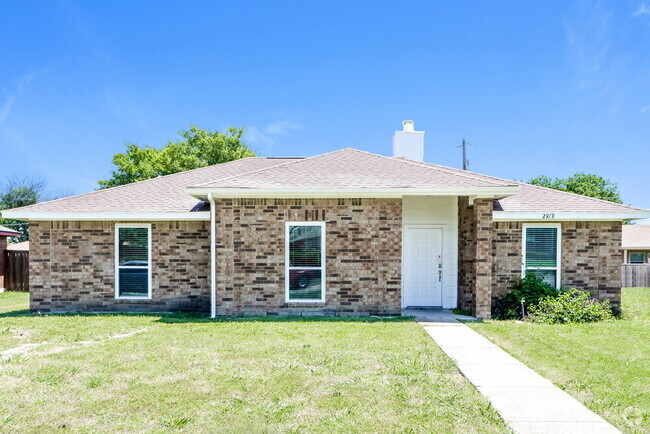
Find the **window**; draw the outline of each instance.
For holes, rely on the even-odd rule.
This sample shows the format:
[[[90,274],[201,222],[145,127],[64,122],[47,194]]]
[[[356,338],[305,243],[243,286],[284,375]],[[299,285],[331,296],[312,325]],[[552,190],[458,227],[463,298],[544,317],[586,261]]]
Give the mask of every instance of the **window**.
[[[286,222],[286,229],[285,264],[286,300],[292,302],[324,302],[325,248],[324,222]]]
[[[646,254],[643,252],[630,252],[629,255],[629,263],[634,264],[644,264],[646,261]]]
[[[151,226],[143,224],[116,224],[115,242],[116,268],[115,272],[116,278],[116,298],[135,299],[141,298],[146,299],[151,298]]]
[[[524,225],[523,230],[523,265],[522,276],[528,273],[532,273],[541,277],[549,284],[559,289],[561,282],[560,275],[561,253],[561,224],[539,225]]]

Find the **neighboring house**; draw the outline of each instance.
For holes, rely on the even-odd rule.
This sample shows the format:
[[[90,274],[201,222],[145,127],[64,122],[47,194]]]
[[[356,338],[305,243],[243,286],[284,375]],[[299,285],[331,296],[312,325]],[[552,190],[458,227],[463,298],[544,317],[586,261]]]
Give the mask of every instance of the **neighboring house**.
[[[4,288],[5,264],[6,257],[5,252],[7,249],[8,243],[7,239],[10,237],[17,237],[21,235],[21,233],[3,226],[0,226],[0,289]]]
[[[650,225],[624,225],[622,229],[622,246],[624,257],[624,263],[629,264],[650,264]]]
[[[269,314],[399,315],[404,307],[435,306],[466,309],[483,318],[490,317],[493,300],[506,294],[525,272],[537,273],[554,286],[567,285],[589,290],[596,297],[620,305],[621,231],[622,221],[650,217],[649,211],[591,198],[423,162],[424,132],[414,131],[412,122],[404,121],[404,129],[393,136],[393,158],[348,148],[308,158],[249,158],[2,212],[8,218],[30,220],[30,282],[31,310],[45,312],[82,311],[208,311],[214,315]]]
[[[7,250],[10,251],[24,251],[28,252],[29,250],[29,241],[23,241],[25,242],[12,243],[7,245]]]

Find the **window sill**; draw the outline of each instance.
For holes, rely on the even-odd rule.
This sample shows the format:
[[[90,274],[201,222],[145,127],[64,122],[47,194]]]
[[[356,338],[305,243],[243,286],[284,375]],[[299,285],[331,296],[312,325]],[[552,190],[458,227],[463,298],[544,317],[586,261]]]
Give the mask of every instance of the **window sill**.
[[[286,304],[307,305],[324,305],[326,301],[322,300],[286,300]]]
[[[117,301],[150,301],[153,299],[150,297],[115,297],[114,299]]]

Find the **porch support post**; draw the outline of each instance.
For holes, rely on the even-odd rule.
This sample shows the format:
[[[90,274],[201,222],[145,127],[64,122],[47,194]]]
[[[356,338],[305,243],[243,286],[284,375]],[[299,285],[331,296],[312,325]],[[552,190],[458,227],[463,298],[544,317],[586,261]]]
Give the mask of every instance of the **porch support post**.
[[[208,200],[210,204],[210,251],[211,255],[210,278],[211,293],[210,297],[211,311],[211,318],[215,318],[217,313],[216,306],[217,308],[216,297],[216,270],[217,266],[216,259],[216,205],[211,193],[208,193]]]
[[[474,267],[475,285],[473,293],[472,309],[474,317],[487,319],[491,317],[492,293],[492,268],[493,254],[492,250],[493,230],[493,199],[480,198],[474,200],[473,207],[473,218],[475,239],[473,269]]]

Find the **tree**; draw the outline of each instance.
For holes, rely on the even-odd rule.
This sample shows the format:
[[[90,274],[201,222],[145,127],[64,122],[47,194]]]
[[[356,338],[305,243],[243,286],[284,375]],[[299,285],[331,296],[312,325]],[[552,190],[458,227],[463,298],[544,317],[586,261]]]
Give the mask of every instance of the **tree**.
[[[605,178],[596,175],[579,172],[568,178],[552,178],[544,175],[533,178],[527,181],[528,184],[536,185],[596,198],[618,203],[622,203],[619,194],[617,184]]]
[[[44,200],[49,200],[68,195],[66,192],[48,192],[45,188],[46,184],[42,177],[36,176],[12,176],[5,179],[0,186],[0,210],[5,209],[9,209],[32,205]],[[0,225],[6,226],[10,228],[19,231],[23,235],[16,237],[18,241],[25,241],[29,239],[28,223],[24,221],[8,219],[2,218],[0,211]]]
[[[127,149],[125,153],[116,153],[111,161],[118,168],[111,172],[111,179],[98,181],[100,189],[108,188],[188,170],[226,162],[256,155],[240,140],[244,132],[243,128],[230,127],[226,134],[216,131],[203,130],[193,125],[189,129],[178,133],[185,139],[177,142],[171,141],[159,150],[148,146],[140,147],[134,144],[126,144]]]

